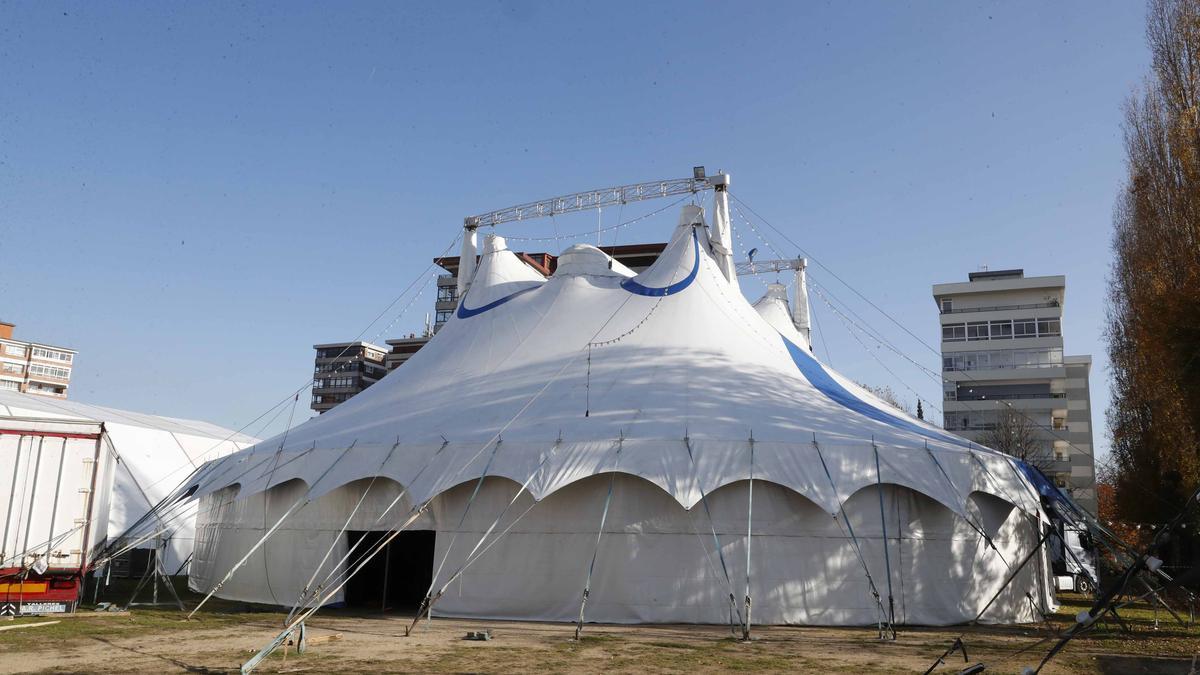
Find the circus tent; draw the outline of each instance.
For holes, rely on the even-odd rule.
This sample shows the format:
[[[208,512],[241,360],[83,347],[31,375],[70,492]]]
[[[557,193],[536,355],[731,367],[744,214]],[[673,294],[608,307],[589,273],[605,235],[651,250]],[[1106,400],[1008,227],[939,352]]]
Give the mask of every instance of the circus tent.
[[[358,396],[286,433],[207,464],[179,489],[181,498],[200,501],[191,588],[221,597],[287,606],[368,600],[387,607],[423,601],[435,616],[639,623],[750,621],[775,624],[948,624],[966,621],[1029,622],[1053,607],[1048,565],[1039,543],[1046,524],[1039,500],[1015,460],[904,414],[820,362],[792,321],[786,293],[775,287],[754,306],[744,298],[731,271],[719,204],[712,226],[699,206],[685,205],[665,250],[652,266],[636,275],[592,245],[574,245],[563,252],[549,278],[524,263],[498,234],[487,235],[454,317],[410,361]]]

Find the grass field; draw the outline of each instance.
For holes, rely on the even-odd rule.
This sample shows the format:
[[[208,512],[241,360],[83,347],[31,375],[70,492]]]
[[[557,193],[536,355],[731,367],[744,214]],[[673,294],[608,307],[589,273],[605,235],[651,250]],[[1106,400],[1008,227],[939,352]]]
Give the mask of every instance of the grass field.
[[[435,619],[430,626],[422,622],[412,637],[403,637],[408,615],[365,615],[330,609],[309,621],[309,638],[318,638],[304,654],[276,652],[261,665],[259,673],[383,672],[546,672],[550,671],[683,672],[751,671],[923,673],[956,638],[962,635],[971,663],[985,663],[988,672],[1019,673],[1025,666],[1035,666],[1053,643],[1050,625],[992,627],[902,628],[896,642],[880,642],[874,628],[757,627],[749,644],[733,638],[727,626],[586,626],[582,641],[572,641],[573,627],[563,624]],[[283,613],[216,601],[189,622],[176,610],[136,607],[126,615],[85,610],[54,625],[0,632],[0,672],[108,673],[125,672],[233,672],[282,628]],[[1200,627],[1181,626],[1162,610],[1155,630],[1153,608],[1140,604],[1121,611],[1129,633],[1114,623],[1104,624],[1072,642],[1042,673],[1189,673],[1200,646]],[[1084,605],[1082,598],[1069,599],[1050,621],[1055,632],[1067,628]],[[466,631],[490,628],[496,637],[487,643],[462,640]],[[967,665],[957,653],[935,672],[953,673]],[[0,627],[52,619],[47,617],[0,622]]]

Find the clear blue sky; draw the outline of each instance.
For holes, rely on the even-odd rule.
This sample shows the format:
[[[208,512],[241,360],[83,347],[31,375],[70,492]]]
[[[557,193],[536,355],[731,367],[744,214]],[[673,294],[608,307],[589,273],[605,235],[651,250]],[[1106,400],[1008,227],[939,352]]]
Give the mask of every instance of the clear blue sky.
[[[464,215],[565,192],[687,174],[694,163],[733,173],[734,193],[936,348],[939,333],[930,284],[963,279],[980,265],[1067,276],[1066,352],[1092,354],[1097,445],[1107,447],[1102,424],[1109,393],[1102,332],[1112,206],[1123,174],[1120,105],[1148,71],[1141,2],[1086,3],[344,3],[134,4],[0,2],[0,317],[18,324],[17,336],[80,349],[70,396],[87,402],[242,426],[311,376],[312,344],[355,337],[455,237]],[[913,395],[866,354],[821,302],[813,298],[834,367],[861,381],[889,385],[911,402]],[[914,358],[937,370],[937,357],[817,269],[812,274]],[[893,354],[879,350],[880,358],[925,398],[940,403],[939,385]],[[674,222],[674,214],[622,230],[620,243],[662,240]],[[433,303],[429,288],[380,340],[418,329]],[[595,214],[558,220],[562,233],[596,226]],[[503,230],[529,236],[553,232],[542,222]],[[606,226],[656,206],[601,214]],[[394,319],[393,311],[367,332],[370,338]],[[766,250],[743,228],[743,244]],[[310,414],[302,397],[297,418]]]

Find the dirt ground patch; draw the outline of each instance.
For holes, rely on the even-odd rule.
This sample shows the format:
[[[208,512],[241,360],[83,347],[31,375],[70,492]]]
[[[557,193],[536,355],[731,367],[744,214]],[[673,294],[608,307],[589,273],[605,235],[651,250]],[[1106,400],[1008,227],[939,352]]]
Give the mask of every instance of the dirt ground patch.
[[[902,628],[896,642],[879,642],[874,628],[757,627],[749,644],[733,638],[728,627],[587,625],[582,641],[573,641],[573,626],[564,624],[443,619],[420,624],[412,637],[403,637],[409,618],[401,615],[366,616],[328,610],[313,617],[308,624],[310,638],[341,634],[337,641],[319,641],[302,654],[276,652],[259,667],[261,673],[386,672],[681,672],[755,671],[911,673],[924,671],[961,634],[972,663],[985,663],[988,672],[1015,673],[1038,663],[1051,644],[1049,626],[994,627]],[[80,616],[55,625],[0,632],[0,672],[95,673],[231,673],[279,632],[285,615],[225,606],[186,622],[178,611],[136,608],[127,615],[101,616],[82,611]],[[1188,673],[1200,646],[1200,628],[1180,626],[1161,614],[1159,629],[1154,631],[1151,609],[1133,607],[1123,613],[1131,632],[1107,624],[1071,643],[1042,673]],[[1067,604],[1051,621],[1057,630],[1064,629],[1082,605]],[[464,641],[467,631],[491,628],[495,639],[485,642]],[[937,672],[953,673],[968,664],[956,653]]]

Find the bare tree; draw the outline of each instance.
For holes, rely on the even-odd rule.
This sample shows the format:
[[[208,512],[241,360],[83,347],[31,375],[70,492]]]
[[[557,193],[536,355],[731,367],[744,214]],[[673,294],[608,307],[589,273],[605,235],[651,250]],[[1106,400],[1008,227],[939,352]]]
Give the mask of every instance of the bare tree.
[[[901,400],[890,386],[886,385],[877,387],[868,385],[863,383],[859,383],[860,386],[886,403],[911,416],[913,414],[910,405],[906,402]]]
[[[1054,458],[1049,454],[1046,442],[1038,436],[1037,426],[1026,415],[1008,408],[998,411],[996,426],[985,431],[979,440],[982,444],[1015,457],[1047,473]]]

